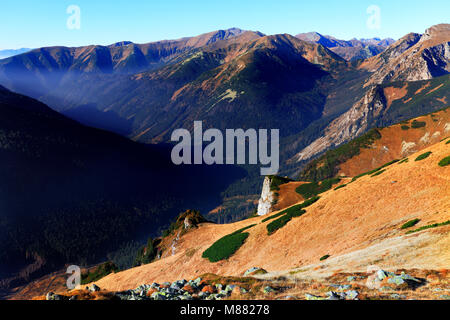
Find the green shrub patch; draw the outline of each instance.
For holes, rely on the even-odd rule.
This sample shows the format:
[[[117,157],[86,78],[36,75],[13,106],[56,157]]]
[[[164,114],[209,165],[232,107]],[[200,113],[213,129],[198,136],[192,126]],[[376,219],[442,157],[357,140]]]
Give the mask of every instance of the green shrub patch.
[[[119,269],[114,263],[110,262],[107,262],[102,264],[90,271],[81,275],[81,284],[86,284],[97,281],[110,274],[118,271]]]
[[[379,171],[378,171],[375,173],[370,176],[373,177],[380,175],[386,171],[386,169],[384,169]]]
[[[255,224],[241,229],[216,241],[213,245],[203,252],[202,257],[207,259],[211,262],[216,262],[227,259],[231,256],[242,246],[249,235],[249,233],[242,232],[256,225]]]
[[[327,254],[327,255],[322,256],[320,259],[320,261],[323,261],[329,258],[331,256]]]
[[[450,156],[444,158],[437,164],[442,167],[450,165]]]
[[[293,218],[286,214],[274,221],[267,225],[268,234],[270,235],[287,224],[287,223]]]
[[[268,234],[270,235],[287,224],[292,218],[299,217],[306,213],[306,211],[301,209],[299,210],[293,210],[287,213],[276,220],[267,225]]]
[[[343,184],[339,186],[334,189],[335,191],[343,188],[347,186],[347,184]]]
[[[271,216],[261,221],[264,222],[268,221],[272,219],[279,218],[275,220],[267,225],[268,234],[270,235],[285,225],[293,218],[299,217],[305,214],[306,212],[304,208],[308,207],[319,200],[321,198],[317,196],[307,200],[301,204],[291,207],[277,214]]]
[[[419,222],[420,222],[420,219],[414,219],[412,220],[411,220],[407,222],[401,226],[401,229],[405,229],[410,228],[414,226]]]
[[[401,128],[403,130],[409,130],[410,128],[410,127],[406,125],[402,125]]]
[[[339,165],[357,155],[359,155],[362,149],[370,148],[370,147],[374,142],[382,137],[380,131],[377,129],[372,129],[362,136],[355,139],[335,149],[327,151],[326,153],[317,159],[310,162],[300,174],[299,179],[305,181],[317,182],[325,179],[329,179],[337,175],[339,169]]]
[[[281,185],[288,183],[292,181],[291,179],[277,176],[269,176],[270,180],[271,178],[271,183],[270,187],[271,191],[276,191],[280,190],[279,187]]]
[[[420,121],[414,120],[411,125],[411,127],[415,129],[424,127],[426,126],[426,122],[422,122]]]
[[[399,160],[394,160],[387,163],[380,167],[375,169],[361,174],[356,176],[352,179],[352,183],[353,182],[362,177],[367,175],[371,175],[374,176],[382,173],[386,170],[382,170],[385,168],[395,163],[399,162]],[[378,173],[379,171],[383,171],[379,173]]]
[[[420,161],[425,159],[429,157],[432,153],[433,152],[427,152],[419,156],[414,160],[416,161]]]
[[[448,220],[442,223],[437,223],[421,227],[417,229],[409,231],[405,234],[409,234],[417,232],[428,229],[433,228],[439,227],[447,225],[450,225],[450,220]]]
[[[339,183],[341,179],[339,178],[333,178],[331,179],[326,179],[319,183],[316,182],[304,184],[296,188],[296,192],[303,196],[306,199],[316,196],[331,189],[333,185]]]
[[[321,198],[317,196],[307,200],[302,203],[291,207],[285,210],[273,215],[266,218],[262,220],[263,223],[268,221],[279,217],[283,215],[288,214],[295,217],[295,213],[302,210],[303,209],[308,207],[319,200]]]

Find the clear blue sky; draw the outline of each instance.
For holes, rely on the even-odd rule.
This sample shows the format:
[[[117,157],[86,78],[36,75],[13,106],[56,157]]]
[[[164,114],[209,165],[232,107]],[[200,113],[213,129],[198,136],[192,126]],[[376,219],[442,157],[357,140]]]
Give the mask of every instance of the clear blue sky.
[[[449,23],[450,0],[314,0],[229,0],[225,1],[203,0],[168,0],[164,1],[142,0],[1,0],[0,23],[0,49],[31,48],[54,45],[77,46],[92,44],[109,44],[120,41],[127,40],[140,43],[191,36],[219,29],[234,27],[251,30],[257,30],[267,34],[287,33],[294,34],[311,31],[332,35],[341,39],[379,37],[391,37],[397,39],[410,32],[422,33],[429,26],[439,23]],[[66,12],[68,5],[78,5],[81,10],[81,30],[68,30],[66,23],[69,16]],[[370,5],[377,5],[381,10],[381,27],[375,30],[367,27],[366,22],[369,17],[366,11]]]

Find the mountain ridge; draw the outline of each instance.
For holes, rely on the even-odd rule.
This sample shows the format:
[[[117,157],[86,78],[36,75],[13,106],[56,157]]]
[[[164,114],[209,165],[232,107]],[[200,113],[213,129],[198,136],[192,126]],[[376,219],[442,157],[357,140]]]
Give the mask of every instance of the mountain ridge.
[[[133,142],[116,134],[84,126],[60,114],[38,101],[12,92],[0,86],[0,188],[2,195],[0,221],[0,292],[75,261],[87,264],[96,263],[128,241],[141,241],[141,237],[158,232],[170,221],[170,217],[191,206],[204,206],[204,210],[215,207],[220,201],[220,193],[232,181],[242,176],[241,170],[230,167],[178,167],[171,163],[169,146],[149,146]],[[183,184],[173,184],[173,179],[179,179]],[[212,181],[210,176],[215,176],[217,180]]]
[[[348,61],[352,61],[363,60],[376,55],[382,52],[390,45],[396,41],[390,38],[382,39],[377,38],[367,39],[358,39],[354,38],[350,40],[340,40],[334,37],[321,34],[317,32],[310,32],[308,33],[302,33],[295,36],[298,38],[307,41],[321,44],[328,48]]]
[[[431,229],[410,235],[400,227],[412,218],[420,218],[420,226],[448,220],[449,214],[446,210],[450,200],[443,192],[450,182],[446,173],[450,169],[438,165],[439,160],[448,154],[448,145],[445,140],[430,146],[418,153],[411,154],[409,162],[391,164],[380,175],[362,177],[342,188],[323,192],[318,201],[306,208],[306,213],[292,220],[272,235],[267,234],[268,217],[257,217],[227,225],[201,224],[194,230],[186,231],[177,243],[175,253],[149,264],[107,276],[95,283],[106,291],[121,291],[135,288],[143,283],[174,281],[182,278],[191,279],[207,274],[215,274],[220,276],[239,277],[256,265],[270,273],[254,277],[268,280],[282,275],[292,279],[324,279],[336,272],[365,272],[375,259],[379,268],[416,268],[420,260],[420,269],[438,269],[447,267],[446,261],[449,243],[448,226]],[[218,239],[243,229],[250,234],[241,247],[228,259],[213,264],[202,257],[202,252]],[[420,162],[414,161],[424,151],[432,151],[432,156]],[[332,257],[323,262],[319,260],[324,254]],[[411,245],[418,249],[411,252]],[[443,188],[435,188],[436,182]],[[342,233],[347,235],[343,240]]]

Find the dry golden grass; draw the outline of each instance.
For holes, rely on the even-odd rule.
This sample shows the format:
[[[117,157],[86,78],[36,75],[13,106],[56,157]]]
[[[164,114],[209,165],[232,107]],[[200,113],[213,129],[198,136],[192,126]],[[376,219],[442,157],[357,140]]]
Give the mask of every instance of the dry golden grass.
[[[433,113],[433,116],[429,115],[416,118],[417,121],[426,122],[426,126],[423,128],[404,130],[401,127],[406,124],[396,125],[386,128],[380,130],[382,138],[375,141],[371,148],[361,150],[361,153],[340,166],[340,174],[344,175],[353,176],[375,169],[395,159],[401,159],[410,155],[413,153],[418,152],[438,142],[445,137],[450,136],[450,131],[446,130],[450,125],[450,110],[448,109]],[[408,151],[404,152],[403,148],[404,142],[416,144]]]
[[[257,266],[270,271],[269,277],[287,270],[313,265],[316,271],[308,270],[297,275],[314,277],[338,270],[355,271],[363,269],[370,264],[399,268],[416,266],[421,269],[448,269],[450,258],[450,226],[432,229],[405,236],[405,230],[399,230],[402,224],[414,218],[422,219],[417,227],[450,219],[450,168],[437,166],[439,160],[450,153],[450,146],[441,142],[423,150],[434,153],[424,161],[395,164],[387,168],[386,172],[376,177],[363,177],[337,191],[331,190],[321,195],[321,199],[310,207],[305,215],[290,222],[278,232],[268,237],[265,223],[261,222],[263,216],[227,225],[205,224],[181,237],[177,244],[176,254],[150,264],[108,276],[96,283],[103,289],[117,291],[135,288],[144,283],[171,281],[183,278],[192,279],[202,274],[211,273],[227,276],[241,276],[247,269]],[[248,230],[250,235],[246,242],[229,260],[211,264],[201,257],[203,251],[218,239],[239,229],[257,223],[255,227]],[[328,253],[332,257],[320,263],[319,258]]]

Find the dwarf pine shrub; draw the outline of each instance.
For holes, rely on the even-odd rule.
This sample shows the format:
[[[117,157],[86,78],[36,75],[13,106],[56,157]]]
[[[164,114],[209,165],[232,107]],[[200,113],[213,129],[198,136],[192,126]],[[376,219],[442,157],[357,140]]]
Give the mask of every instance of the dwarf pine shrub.
[[[444,158],[437,164],[442,167],[450,165],[450,156]]]
[[[425,159],[429,157],[432,153],[433,152],[427,152],[423,154],[422,154],[415,159],[415,161],[420,161]]]
[[[405,229],[415,226],[419,221],[420,223],[420,219],[416,219],[418,218],[411,220],[407,222],[401,226],[401,229]]]
[[[227,259],[231,256],[242,246],[250,233],[242,232],[256,225],[254,224],[247,227],[243,228],[216,241],[213,245],[203,252],[202,257],[207,259],[211,262],[216,262]]]

